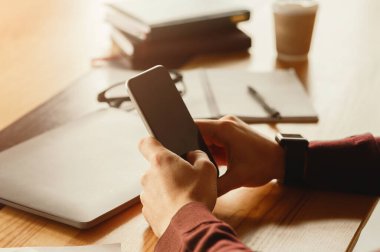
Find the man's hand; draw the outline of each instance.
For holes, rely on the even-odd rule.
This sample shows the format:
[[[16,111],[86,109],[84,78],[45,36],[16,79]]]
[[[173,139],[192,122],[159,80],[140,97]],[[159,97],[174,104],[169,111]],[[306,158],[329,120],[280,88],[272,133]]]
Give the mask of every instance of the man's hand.
[[[196,122],[204,138],[218,165],[227,165],[227,172],[217,180],[215,168],[205,153],[198,151],[189,152],[187,158],[187,162],[161,145],[156,139],[149,137],[142,140],[139,147],[143,155],[150,163],[151,167],[141,179],[143,190],[140,197],[143,205],[143,214],[157,236],[161,236],[168,226],[172,218],[180,208],[189,203],[195,201],[204,203],[211,211],[214,207],[217,195],[221,195],[233,189],[243,186],[255,187],[264,185],[273,179],[282,179],[284,175],[284,156],[282,148],[276,143],[261,136],[250,129],[248,125],[235,117],[228,116],[218,120],[200,120]]]
[[[195,201],[204,203],[211,211],[214,208],[217,196],[217,177],[215,167],[209,160],[206,154],[201,151],[194,151],[187,154],[187,161],[163,147],[154,137],[148,137],[141,141],[139,147],[141,152],[150,163],[151,167],[144,175],[141,180],[143,191],[140,196],[141,201],[143,205],[142,213],[152,228],[156,236],[160,237],[168,226],[172,218],[181,207],[191,202]]]
[[[267,139],[253,131],[247,124],[235,117],[231,116],[227,116],[217,120],[197,120],[196,122],[211,152],[219,165],[226,165],[227,169],[226,173],[218,179],[218,194],[221,195],[233,189],[243,186],[255,187],[264,185],[273,179],[282,179],[284,175],[284,156],[282,148],[275,142]]]

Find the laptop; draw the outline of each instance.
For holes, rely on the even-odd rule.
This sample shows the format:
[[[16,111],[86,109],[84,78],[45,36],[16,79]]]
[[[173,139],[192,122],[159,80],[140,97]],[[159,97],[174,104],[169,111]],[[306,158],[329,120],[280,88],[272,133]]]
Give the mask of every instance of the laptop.
[[[35,137],[0,153],[0,203],[82,229],[89,228],[105,220],[138,202],[141,189],[139,180],[148,164],[138,150],[138,141],[147,135],[145,128],[137,114],[110,108],[94,112],[74,121]]]

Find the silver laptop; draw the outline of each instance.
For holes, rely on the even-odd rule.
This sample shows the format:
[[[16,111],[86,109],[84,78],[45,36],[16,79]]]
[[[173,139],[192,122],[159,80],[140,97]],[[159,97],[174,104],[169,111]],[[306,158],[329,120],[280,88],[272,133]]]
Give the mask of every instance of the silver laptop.
[[[139,201],[140,185],[140,178],[148,164],[138,151],[138,143],[141,138],[147,135],[145,128],[137,114],[111,109],[106,109],[97,111],[82,118],[40,135],[0,153],[0,203],[13,207],[82,229],[91,227],[97,224]]]

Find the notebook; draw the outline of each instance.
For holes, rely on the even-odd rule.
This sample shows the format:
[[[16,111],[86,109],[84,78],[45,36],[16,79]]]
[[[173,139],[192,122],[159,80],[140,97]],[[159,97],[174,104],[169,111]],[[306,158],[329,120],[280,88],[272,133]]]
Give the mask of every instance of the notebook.
[[[142,40],[149,39],[153,40],[171,37],[177,37],[185,35],[207,32],[211,30],[224,29],[227,27],[233,27],[239,22],[250,19],[250,13],[246,7],[233,1],[225,0],[194,0],[190,1],[184,0],[163,0],[159,1],[143,0],[128,0],[126,1],[114,1],[107,4],[112,8],[106,18],[112,25],[125,32]]]
[[[225,115],[234,115],[249,123],[286,122],[291,123],[318,122],[318,116],[304,88],[293,70],[278,70],[267,72],[254,72],[243,70],[211,69],[184,71],[183,73],[186,86],[186,93],[183,98],[191,114],[195,118],[210,118],[214,119],[219,118]],[[247,89],[248,86],[252,86],[264,99],[270,106],[277,109],[281,115],[280,119],[271,117],[258,101],[251,96]]]
[[[368,220],[364,221],[364,226],[359,235],[359,237],[356,237],[357,241],[353,249],[354,252],[371,251],[380,251],[380,242],[379,238],[380,228],[380,204],[378,199],[374,206],[374,208],[368,216]]]
[[[24,142],[0,153],[0,203],[7,205],[79,228],[89,228],[103,221],[139,201],[140,186],[139,182],[141,176],[148,165],[139,152],[137,147],[140,139],[147,135],[145,128],[137,114],[115,109],[104,109],[95,112]]]

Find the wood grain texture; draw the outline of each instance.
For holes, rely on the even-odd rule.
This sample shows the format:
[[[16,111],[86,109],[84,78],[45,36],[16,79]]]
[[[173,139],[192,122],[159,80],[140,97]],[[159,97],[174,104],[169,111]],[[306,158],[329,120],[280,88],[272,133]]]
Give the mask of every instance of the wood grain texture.
[[[0,129],[8,125],[65,88],[69,83],[85,73],[90,67],[90,58],[102,55],[109,42],[102,19],[103,8],[100,1],[85,0],[72,2],[68,1],[48,1],[44,0],[28,1],[17,0],[13,1],[2,0],[0,11],[0,67],[1,71],[0,78],[1,97],[0,106]]]
[[[344,251],[352,238],[353,232],[374,202],[372,197],[355,195],[357,196],[335,193],[308,191],[303,189],[289,188],[282,187],[274,182],[262,188],[254,189],[242,189],[238,192],[233,192],[225,198],[220,198],[215,211],[217,216],[234,227],[242,241],[254,250],[264,251]],[[344,209],[349,205],[350,211]],[[323,245],[319,244],[323,241]]]
[[[92,69],[76,80],[69,84],[67,88],[53,97],[10,125],[3,129],[0,133],[0,151],[19,143],[39,134],[82,116],[88,113],[101,108],[108,107],[106,104],[97,102],[97,94],[112,84],[126,80],[127,76],[132,77],[128,70],[106,66]]]
[[[99,2],[88,0],[74,1],[57,1],[37,0],[31,1],[3,0],[0,12],[0,129],[4,129],[0,134],[0,151],[35,135],[101,107],[95,100],[96,93],[114,80],[93,81],[85,78],[90,69],[89,61],[92,57],[102,55],[109,44],[107,30],[102,22],[103,8]],[[254,10],[253,21],[241,26],[253,38],[254,44],[249,55],[234,54],[196,58],[184,68],[205,67],[223,67],[256,70],[255,71],[294,67],[311,98],[320,116],[320,123],[309,125],[253,125],[254,128],[271,136],[275,130],[301,133],[311,139],[333,139],[364,132],[371,132],[380,136],[380,108],[379,104],[380,82],[380,35],[378,31],[380,2],[376,0],[321,0],[312,47],[308,63],[288,64],[277,61],[274,42],[273,20],[269,1],[261,1]],[[273,182],[263,187],[251,189],[243,188],[231,192],[218,199],[214,214],[233,226],[244,243],[257,251],[343,251],[347,249],[358,228],[376,199],[366,196],[314,191],[283,187]],[[0,209],[0,247],[29,246],[55,246],[121,242],[124,251],[152,251],[157,241],[141,214],[141,205],[138,204],[94,228],[83,231],[7,207]]]

